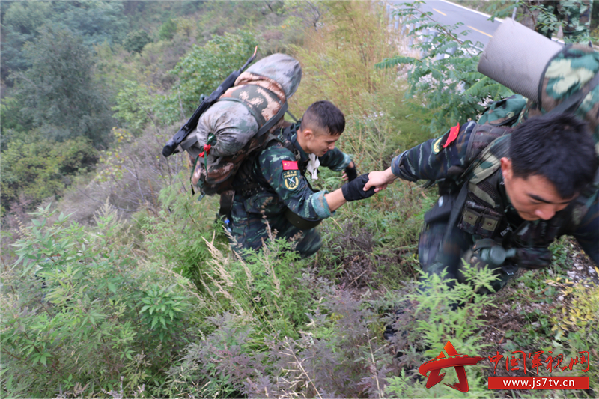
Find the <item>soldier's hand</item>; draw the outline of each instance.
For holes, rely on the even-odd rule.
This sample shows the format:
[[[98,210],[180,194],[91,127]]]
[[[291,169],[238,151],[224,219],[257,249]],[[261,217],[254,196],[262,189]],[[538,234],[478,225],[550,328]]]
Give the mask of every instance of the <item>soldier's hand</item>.
[[[346,201],[354,201],[363,199],[371,197],[376,193],[374,187],[366,191],[364,189],[365,184],[368,182],[368,174],[363,174],[358,177],[352,181],[344,184],[341,188],[342,194]]]
[[[386,188],[388,184],[394,181],[397,177],[392,173],[391,168],[386,169],[388,170],[382,171],[373,171],[368,174],[368,181],[365,185],[364,190],[368,190],[373,187],[375,188],[375,192],[378,192]]]
[[[345,168],[342,178],[345,181],[353,181],[357,176],[357,169],[355,164],[352,160],[349,165]]]

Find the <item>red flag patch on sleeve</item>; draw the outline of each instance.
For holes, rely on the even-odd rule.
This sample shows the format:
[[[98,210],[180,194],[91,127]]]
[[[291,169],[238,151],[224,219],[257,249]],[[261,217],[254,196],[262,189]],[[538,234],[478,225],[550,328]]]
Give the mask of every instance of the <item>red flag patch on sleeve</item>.
[[[456,139],[460,129],[460,125],[458,122],[458,124],[450,129],[449,135],[443,146],[443,148],[446,148],[447,147]]]
[[[282,166],[284,171],[293,170],[298,170],[298,165],[296,161],[282,161]]]

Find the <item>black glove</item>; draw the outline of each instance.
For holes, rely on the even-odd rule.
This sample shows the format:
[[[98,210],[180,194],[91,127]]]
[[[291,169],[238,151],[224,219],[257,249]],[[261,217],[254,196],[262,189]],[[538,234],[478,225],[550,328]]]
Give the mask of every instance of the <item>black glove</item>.
[[[365,184],[369,181],[368,174],[363,174],[356,178],[350,182],[344,184],[341,188],[344,198],[348,201],[354,201],[363,199],[371,197],[375,194],[375,188],[371,187],[368,191],[363,191]]]
[[[351,163],[350,161],[350,166],[353,162],[353,165],[352,167],[349,166],[345,168],[345,172],[348,178],[348,182],[350,182],[354,180],[357,176],[357,170],[355,162],[352,161]]]

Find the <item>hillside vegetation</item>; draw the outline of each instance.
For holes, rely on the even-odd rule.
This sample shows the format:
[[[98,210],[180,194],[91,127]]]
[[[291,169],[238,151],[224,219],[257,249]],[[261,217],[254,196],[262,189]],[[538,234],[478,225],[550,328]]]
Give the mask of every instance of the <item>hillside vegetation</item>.
[[[232,71],[239,68],[258,46],[259,58],[279,51],[294,55],[303,67],[303,79],[289,106],[296,117],[313,101],[329,99],[345,113],[347,124],[338,146],[353,157],[360,172],[387,168],[393,156],[442,132],[457,121],[476,117],[480,100],[498,99],[505,90],[475,74],[476,59],[449,58],[434,65],[432,59],[449,44],[443,35],[428,45],[428,57],[408,57],[402,36],[388,28],[389,17],[380,3],[361,1],[318,2],[302,1],[212,2],[81,1],[77,2],[2,2],[2,210],[0,382],[3,397],[444,397],[462,394],[439,383],[429,391],[418,373],[418,366],[439,354],[449,339],[461,354],[488,356],[515,351],[555,350],[567,357],[586,350],[597,358],[599,290],[564,281],[569,269],[587,264],[570,241],[564,239],[552,247],[556,261],[551,269],[525,273],[499,295],[483,297],[474,292],[494,279],[490,272],[470,270],[470,283],[448,291],[437,277],[420,280],[416,245],[424,213],[436,199],[436,191],[408,182],[397,183],[370,199],[342,207],[319,226],[324,245],[316,256],[301,261],[289,249],[292,244],[274,238],[262,251],[244,262],[231,253],[218,213],[218,198],[193,196],[189,186],[189,168],[186,155],[160,156],[162,147],[197,106],[200,94],[208,94]],[[493,374],[493,363],[486,361],[467,369],[471,396],[490,397],[486,377]],[[454,79],[457,64],[463,84],[434,87],[437,101],[417,82],[432,65],[437,80]],[[314,188],[333,190],[343,184],[339,173],[322,170]],[[393,343],[381,338],[399,303],[404,307]],[[597,389],[598,371],[593,365],[588,373],[593,389]],[[468,304],[452,313],[447,305],[459,298]],[[527,392],[504,391],[496,396],[528,396]],[[580,375],[580,369],[552,372],[556,375]],[[454,102],[462,89],[468,106]],[[456,373],[448,369],[447,383],[456,382]]]

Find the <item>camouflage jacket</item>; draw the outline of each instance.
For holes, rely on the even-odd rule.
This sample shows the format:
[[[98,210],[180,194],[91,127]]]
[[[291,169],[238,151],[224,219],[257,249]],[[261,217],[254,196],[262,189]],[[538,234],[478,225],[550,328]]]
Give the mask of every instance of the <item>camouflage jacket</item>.
[[[236,193],[235,201],[243,198],[245,210],[249,213],[263,213],[265,216],[283,214],[287,208],[302,218],[311,221],[320,220],[331,216],[331,211],[324,197],[327,191],[314,192],[304,175],[308,164],[309,158],[297,141],[297,134],[294,129],[283,129],[277,136],[272,136],[267,148],[262,151],[258,157],[251,160],[247,160],[236,176],[233,184]],[[335,148],[318,158],[321,165],[335,171],[340,171],[345,169],[351,161],[350,156]]]
[[[549,220],[524,221],[514,209],[506,192],[499,163],[502,156],[507,156],[510,128],[479,125],[471,121],[462,127],[448,132],[440,138],[432,139],[409,150],[394,159],[392,163],[393,173],[403,179],[413,181],[424,179],[443,182],[442,187],[450,187],[449,193],[455,195],[463,184],[468,184],[468,191],[463,210],[456,222],[458,227],[473,235],[473,241],[485,238],[491,238],[500,242],[506,248],[546,248],[558,237],[565,234],[573,235],[592,260],[599,265],[599,215],[587,211],[593,201],[597,202],[597,193],[591,198],[579,198]]]

